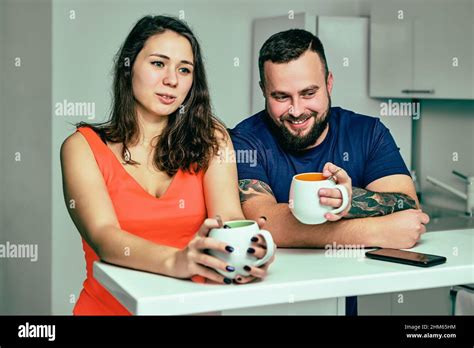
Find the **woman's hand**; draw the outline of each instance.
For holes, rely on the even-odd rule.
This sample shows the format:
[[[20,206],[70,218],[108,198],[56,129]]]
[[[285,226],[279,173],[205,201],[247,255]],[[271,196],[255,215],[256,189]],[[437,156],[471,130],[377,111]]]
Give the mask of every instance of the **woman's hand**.
[[[265,264],[259,267],[248,265],[249,269],[246,269],[250,276],[243,276],[239,275],[234,279],[234,283],[239,284],[243,284],[251,282],[257,279],[263,280],[267,275],[270,264],[274,261],[276,251],[275,249],[272,258]],[[250,241],[252,242],[251,246],[248,251],[259,259],[263,258],[267,252],[266,248],[266,244],[262,237],[257,235]],[[267,219],[264,217],[262,217],[257,220],[260,230],[264,225]]]
[[[227,272],[232,271],[231,265],[227,264],[223,261],[204,252],[209,249],[231,254],[233,248],[225,243],[208,237],[210,229],[222,227],[222,223],[219,217],[215,219],[207,218],[197,232],[195,236],[188,244],[186,248],[177,252],[175,258],[175,267],[176,277],[181,278],[190,278],[195,275],[200,275],[213,282],[221,284],[231,284],[232,280],[223,276],[213,269],[220,269]]]
[[[338,214],[326,213],[325,218],[329,221],[338,221],[347,214],[351,208],[352,196],[352,183],[351,179],[345,170],[329,162],[324,165],[323,171],[323,175],[327,178],[333,175],[333,178],[336,183],[344,186],[347,190],[349,203],[345,210]],[[342,204],[342,195],[339,189],[321,188],[318,193],[320,200],[320,204],[329,206],[335,208],[339,208]]]

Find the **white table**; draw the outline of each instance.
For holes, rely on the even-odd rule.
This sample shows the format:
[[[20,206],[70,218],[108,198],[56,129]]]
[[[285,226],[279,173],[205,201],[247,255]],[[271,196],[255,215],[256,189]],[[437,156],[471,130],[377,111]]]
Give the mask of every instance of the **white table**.
[[[329,257],[324,249],[279,249],[268,276],[264,281],[242,285],[222,285],[200,284],[150,273],[128,269],[100,262],[94,263],[94,277],[132,313],[138,315],[179,315],[218,312],[223,315],[246,314],[322,314],[345,315],[345,297],[354,296],[433,288],[474,283],[474,229],[467,229],[424,234],[419,244],[410,250],[446,256],[447,263],[429,268],[423,268],[369,259],[362,256],[366,250],[343,257]]]

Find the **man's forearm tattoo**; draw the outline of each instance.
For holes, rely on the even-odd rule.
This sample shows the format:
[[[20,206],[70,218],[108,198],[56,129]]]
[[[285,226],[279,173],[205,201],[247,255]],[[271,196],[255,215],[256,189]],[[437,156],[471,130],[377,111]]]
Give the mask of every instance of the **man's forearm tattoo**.
[[[417,209],[416,201],[407,195],[400,193],[396,193],[374,192],[359,188],[353,187],[352,196],[352,206],[345,218],[358,218],[387,215],[395,212],[410,209]]]
[[[267,194],[274,195],[269,185],[264,182],[258,180],[252,179],[244,179],[239,181],[239,187],[240,199],[241,203],[242,203],[253,197],[263,194]]]

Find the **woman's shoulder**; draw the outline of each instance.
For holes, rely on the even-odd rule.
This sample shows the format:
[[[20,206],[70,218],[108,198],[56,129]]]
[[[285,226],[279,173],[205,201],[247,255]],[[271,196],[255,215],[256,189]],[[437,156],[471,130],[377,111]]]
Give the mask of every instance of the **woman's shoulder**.
[[[70,158],[71,157],[78,157],[87,158],[91,151],[85,136],[78,130],[77,131],[68,136],[63,142],[60,151],[62,160],[66,157]]]
[[[63,142],[61,148],[66,150],[72,148],[79,148],[86,144],[85,137],[78,131],[76,131],[68,136]]]
[[[101,142],[106,145],[107,145],[106,137],[102,129],[96,128],[86,125],[80,125],[76,127],[76,131],[67,137],[63,142],[63,146],[68,147],[78,148],[85,147],[83,148],[101,146],[97,144]]]
[[[231,139],[227,128],[224,126],[220,124],[221,125],[216,126],[214,130],[214,136],[217,141],[219,145],[219,147],[224,147],[229,146],[230,143],[231,145]]]

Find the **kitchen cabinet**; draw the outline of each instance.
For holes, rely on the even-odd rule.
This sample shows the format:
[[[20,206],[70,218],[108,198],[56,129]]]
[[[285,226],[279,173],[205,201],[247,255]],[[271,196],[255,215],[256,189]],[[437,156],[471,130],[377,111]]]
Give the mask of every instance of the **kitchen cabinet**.
[[[391,293],[368,295],[358,297],[358,314],[362,316],[369,315],[452,315],[452,300],[450,296],[451,287],[441,287],[439,288],[418,290],[412,291],[403,291]]]
[[[455,2],[435,1],[418,1],[374,2],[371,9],[370,46],[370,97],[378,97],[433,99],[474,99],[474,56],[473,43],[474,37],[473,2],[468,0],[460,0]]]

